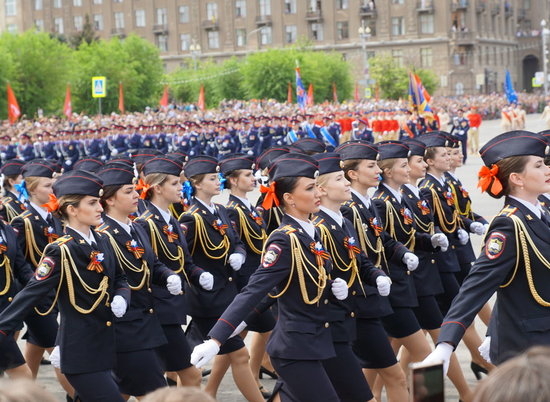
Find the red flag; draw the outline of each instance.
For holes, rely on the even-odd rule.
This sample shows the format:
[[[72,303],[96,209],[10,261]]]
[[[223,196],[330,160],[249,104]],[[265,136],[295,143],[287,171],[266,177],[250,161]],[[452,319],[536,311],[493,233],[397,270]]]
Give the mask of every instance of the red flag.
[[[201,111],[204,111],[205,109],[205,95],[204,86],[205,85],[201,84],[199,93],[198,102],[198,106]]]
[[[338,99],[337,92],[336,84],[334,81],[332,86],[333,94],[333,101],[334,103],[338,103]]]
[[[313,86],[310,82],[309,88],[308,86],[307,103],[306,101],[307,106],[313,106],[314,104],[314,97],[313,90]]]
[[[13,91],[10,84],[8,82],[7,87],[8,112],[8,118],[10,123],[13,124],[18,118],[21,114],[21,112],[17,101]]]
[[[165,85],[163,95],[159,103],[161,107],[166,108],[168,107],[169,100],[168,87],[169,86]]]
[[[118,107],[119,111],[123,114],[125,113],[124,98],[123,85],[121,81],[119,84],[119,98]]]
[[[357,102],[359,102],[360,98],[359,91],[359,87],[357,82],[356,81],[355,86],[354,101]]]
[[[64,107],[63,111],[65,116],[66,116],[69,120],[72,115],[72,108],[71,97],[70,86],[71,85],[67,84],[65,101],[64,102]]]
[[[292,86],[290,80],[288,83],[287,100],[288,103],[292,103],[293,99],[292,98]]]

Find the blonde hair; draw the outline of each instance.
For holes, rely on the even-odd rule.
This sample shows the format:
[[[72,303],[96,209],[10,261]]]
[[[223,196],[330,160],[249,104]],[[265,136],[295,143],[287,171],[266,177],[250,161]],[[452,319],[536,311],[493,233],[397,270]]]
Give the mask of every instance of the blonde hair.
[[[386,172],[385,171],[387,168],[388,170],[392,169],[396,162],[397,162],[398,158],[388,158],[390,159],[386,159],[377,161],[378,167],[382,170],[382,174],[383,176]]]
[[[328,183],[329,179],[329,174],[331,173],[326,173],[328,174],[319,175],[317,179],[317,186],[321,187],[325,187]]]
[[[200,174],[190,177],[189,180],[190,181],[193,188],[195,188],[196,184],[200,184],[205,178],[205,177],[210,174],[208,173],[204,174]]]
[[[32,192],[38,187],[40,180],[42,177],[35,176],[32,176],[24,178],[27,189],[27,190],[30,194]]]
[[[56,212],[58,218],[62,219],[66,223],[68,220],[67,208],[70,206],[78,207],[82,199],[86,197],[86,195],[64,195],[59,198],[58,201],[59,206]]]
[[[151,188],[158,185],[162,185],[167,179],[169,175],[165,173],[151,173],[147,175],[146,175],[144,179],[145,184],[149,185]],[[149,190],[146,195],[146,199],[148,199],[148,200],[152,197],[153,191]]]

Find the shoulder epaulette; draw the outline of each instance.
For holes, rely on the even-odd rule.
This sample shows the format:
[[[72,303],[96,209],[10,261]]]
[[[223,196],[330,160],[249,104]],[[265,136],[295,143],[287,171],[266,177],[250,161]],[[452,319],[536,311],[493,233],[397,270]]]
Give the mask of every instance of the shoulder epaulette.
[[[8,196],[4,196],[6,197],[2,197],[1,201],[3,204],[7,204],[11,202],[12,201],[13,201],[12,197]]]
[[[73,239],[72,236],[68,235],[65,235],[55,240],[52,244],[61,245],[65,244]]]
[[[318,227],[322,225],[325,221],[324,219],[318,216],[314,216],[312,220],[311,221],[314,225]]]
[[[238,207],[238,204],[234,201],[230,201],[227,206],[227,208],[231,208],[234,209]]]
[[[19,215],[14,218],[14,219],[18,217],[23,218],[21,219],[26,219],[31,217],[33,213],[28,210],[27,210],[25,211]]]
[[[282,227],[275,230],[273,231],[276,232],[283,232],[286,234],[290,234],[296,232],[296,229],[294,228],[290,225],[286,225]]]
[[[197,213],[199,209],[196,205],[194,205],[192,206],[184,213],[189,215]]]
[[[342,205],[346,207],[352,208],[356,205],[355,201],[347,201],[342,204]]]
[[[145,211],[144,213],[137,218],[135,219],[138,220],[147,221],[151,219],[153,216],[153,214],[149,211]]]
[[[504,216],[508,217],[514,214],[518,209],[517,207],[513,207],[509,205],[506,205],[500,212],[498,215],[499,216]]]
[[[433,188],[434,184],[435,183],[426,182],[419,188],[423,189],[426,188],[431,190]]]
[[[96,228],[97,233],[98,232],[101,232],[102,233],[106,231],[110,226],[105,223],[102,224]]]

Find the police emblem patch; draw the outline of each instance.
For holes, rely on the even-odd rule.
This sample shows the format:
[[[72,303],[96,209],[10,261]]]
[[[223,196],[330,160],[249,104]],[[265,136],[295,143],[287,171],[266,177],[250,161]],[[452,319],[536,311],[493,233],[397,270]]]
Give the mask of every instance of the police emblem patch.
[[[282,251],[280,247],[274,244],[273,244],[268,247],[268,248],[265,253],[262,260],[262,265],[264,268],[268,268],[272,266],[277,262],[280,257]]]
[[[505,235],[499,232],[493,232],[489,237],[486,243],[485,252],[486,256],[490,259],[495,259],[499,257],[503,252],[505,247],[506,239]]]
[[[49,277],[51,274],[55,266],[55,262],[52,258],[48,257],[44,257],[35,272],[35,278],[40,281],[45,279]]]

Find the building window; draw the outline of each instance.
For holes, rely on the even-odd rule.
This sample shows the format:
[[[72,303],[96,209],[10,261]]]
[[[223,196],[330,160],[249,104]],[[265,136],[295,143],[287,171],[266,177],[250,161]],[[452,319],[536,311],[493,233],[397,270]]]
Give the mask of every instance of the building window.
[[[434,15],[432,14],[421,14],[420,17],[420,32],[423,34],[433,34],[434,32]]]
[[[285,0],[284,5],[284,13],[287,14],[295,14],[296,12],[296,0]]]
[[[54,18],[54,32],[59,33],[57,34],[62,34],[64,33],[64,29],[63,18],[59,17],[55,17],[57,18]]]
[[[337,9],[342,9],[340,10],[348,9],[349,7],[349,0],[338,0],[336,1],[337,5]]]
[[[404,4],[404,0],[391,0],[392,5],[393,4],[397,4],[401,5]]]
[[[124,1],[122,0],[113,0],[114,3],[121,3]]]
[[[322,41],[323,39],[323,25],[320,23],[313,23],[310,25],[311,31],[311,38],[316,41]]]
[[[44,30],[44,21],[42,19],[38,19],[34,21],[34,25],[36,30],[40,32],[43,32]]]
[[[424,68],[431,68],[433,63],[432,56],[432,48],[421,48],[420,50],[421,66]]]
[[[348,39],[349,37],[349,25],[347,21],[340,21],[342,22],[337,22],[337,40],[341,40]]]
[[[246,17],[246,0],[236,0],[235,3],[235,16],[238,17]]]
[[[163,52],[167,52],[168,50],[168,36],[166,35],[158,35],[157,38],[157,45],[160,51]]]
[[[34,9],[38,11],[38,10],[42,10],[43,8],[43,0],[35,0],[34,3]]]
[[[8,16],[15,16],[16,14],[17,9],[16,8],[16,0],[5,0],[5,15]]]
[[[399,49],[397,50],[392,50],[392,56],[396,63],[399,67],[403,67],[404,65],[403,55],[403,51]]]
[[[289,44],[294,43],[296,42],[297,38],[297,26],[295,25],[288,25],[286,26],[285,27],[285,43]]]
[[[207,40],[208,38],[208,45],[209,49],[218,49],[219,47],[219,32],[217,31],[208,31]]]
[[[116,12],[115,14],[114,12],[115,28],[118,29],[124,29],[125,26],[124,21],[124,13],[120,12]]]
[[[53,3],[53,7],[56,8],[62,8],[62,0],[54,0]]]
[[[405,22],[403,17],[392,17],[391,21],[392,23],[392,35],[396,36],[403,35],[404,35],[405,31]]]
[[[207,3],[207,19],[213,21],[217,20],[218,19],[217,8],[217,3]]]
[[[191,38],[190,34],[180,34],[180,47],[181,51],[189,51],[191,42]]]
[[[159,25],[167,25],[167,9],[165,8],[157,8],[156,11],[156,24]]]
[[[103,2],[103,0],[93,0],[93,3],[96,4],[102,4]]]
[[[83,17],[81,16],[75,16],[73,20],[74,20],[74,27],[76,31],[82,31],[83,27]]]
[[[236,32],[236,44],[238,47],[242,47],[246,46],[247,42],[247,38],[246,29],[237,29]]]
[[[94,14],[93,17],[94,29],[97,31],[102,31],[104,26],[103,21],[103,16],[100,14]]]
[[[189,6],[180,6],[179,9],[179,19],[180,23],[188,23],[190,19],[189,12]]]
[[[259,0],[259,15],[262,16],[270,16],[271,14],[271,0]]]
[[[73,0],[73,6],[77,7],[81,7],[82,5],[82,0]]]
[[[18,29],[16,24],[7,24],[7,32],[11,34],[16,34]]]
[[[135,26],[138,27],[145,27],[146,25],[146,21],[145,10],[141,9],[135,11]]]
[[[265,26],[261,28],[260,33],[260,44],[263,45],[268,45],[272,43],[272,30],[271,26]]]

